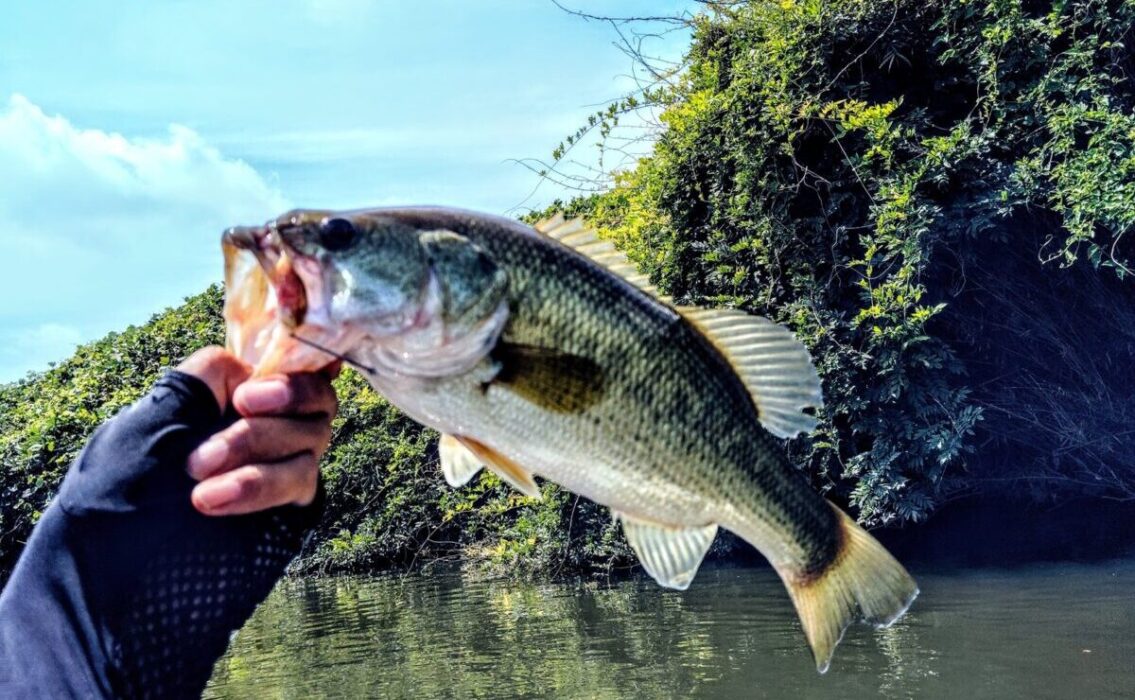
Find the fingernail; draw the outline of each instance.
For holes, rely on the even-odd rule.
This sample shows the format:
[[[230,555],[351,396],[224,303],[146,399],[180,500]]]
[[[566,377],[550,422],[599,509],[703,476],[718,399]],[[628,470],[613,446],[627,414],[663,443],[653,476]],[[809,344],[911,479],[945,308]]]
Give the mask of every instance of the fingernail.
[[[206,477],[222,466],[228,455],[228,446],[225,441],[217,439],[211,439],[199,446],[189,457],[187,467],[192,478],[201,479]]]
[[[196,487],[193,494],[194,499],[200,508],[209,511],[216,511],[235,501],[240,497],[242,490],[239,482],[231,479],[219,479],[214,481],[204,482]]]
[[[278,380],[267,380],[247,383],[243,387],[241,400],[247,410],[253,413],[267,412],[285,407],[290,399],[290,390],[285,382]]]

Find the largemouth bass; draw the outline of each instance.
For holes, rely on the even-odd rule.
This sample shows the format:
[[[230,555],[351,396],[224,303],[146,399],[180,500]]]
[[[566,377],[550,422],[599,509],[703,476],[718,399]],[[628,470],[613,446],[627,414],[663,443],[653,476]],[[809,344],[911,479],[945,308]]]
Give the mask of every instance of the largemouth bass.
[[[720,526],[739,535],[768,558],[790,592],[820,671],[825,671],[843,631],[856,616],[882,627],[901,617],[918,592],[915,581],[881,545],[844,513],[814,492],[788,461],[780,439],[813,430],[816,420],[804,411],[821,403],[820,382],[807,350],[781,325],[738,311],[679,307],[653,289],[612,244],[600,239],[580,222],[554,219],[532,228],[508,219],[443,208],[399,208],[344,212],[294,210],[263,226],[234,228],[224,233],[229,346],[261,374],[319,369],[334,355],[348,357],[386,398],[417,420],[441,432],[440,461],[447,482],[460,487],[485,467],[528,496],[539,497],[537,475],[611,508],[645,569],[663,587],[688,588]]]

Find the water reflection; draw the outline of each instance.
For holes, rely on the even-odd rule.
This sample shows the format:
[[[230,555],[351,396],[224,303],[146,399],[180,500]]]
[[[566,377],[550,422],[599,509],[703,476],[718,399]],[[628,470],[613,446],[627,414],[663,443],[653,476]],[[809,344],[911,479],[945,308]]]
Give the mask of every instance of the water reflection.
[[[704,570],[689,592],[665,591],[642,579],[607,586],[588,583],[547,585],[468,581],[457,574],[375,579],[349,578],[285,581],[263,605],[219,663],[205,697],[532,697],[889,697],[1121,697],[1134,691],[1135,614],[1132,597],[1135,566],[1122,565],[1046,567],[1010,572],[972,572],[919,575],[924,592],[909,616],[888,630],[854,627],[846,635],[828,675],[817,676],[798,623],[779,581],[771,571],[723,568]]]

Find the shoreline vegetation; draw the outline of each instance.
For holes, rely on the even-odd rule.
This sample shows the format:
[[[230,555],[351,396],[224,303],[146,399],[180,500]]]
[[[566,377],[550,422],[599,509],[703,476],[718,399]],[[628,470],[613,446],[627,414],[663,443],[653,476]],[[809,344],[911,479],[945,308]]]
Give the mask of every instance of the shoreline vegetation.
[[[959,550],[998,524],[989,513],[1039,526],[1036,556],[1088,556],[1065,531],[1125,552],[1122,536],[1135,511],[1135,397],[1127,381],[1135,362],[1135,290],[1131,267],[1135,222],[1135,48],[1135,3],[1112,0],[863,3],[856,0],[712,3],[689,22],[694,36],[683,66],[601,111],[554,151],[542,174],[560,178],[580,143],[616,156],[631,114],[654,127],[649,153],[597,184],[601,190],[549,208],[586,217],[678,302],[742,308],[790,326],[813,352],[826,392],[819,430],[789,443],[790,456],[816,487],[899,547],[942,530]],[[336,380],[342,408],[322,467],[328,494],[326,515],[293,571],[304,574],[410,569],[441,560],[509,574],[547,576],[632,570],[634,558],[606,510],[546,483],[539,502],[512,492],[488,472],[461,490],[447,488],[437,466],[436,437],[389,406],[352,371]],[[0,388],[0,579],[4,578],[66,469],[94,428],[139,396],[166,369],[200,346],[222,343],[221,290],[215,286],[140,325],[83,346],[68,360]],[[715,558],[757,557],[723,535],[710,554]],[[990,562],[1020,549],[1004,537],[987,536]]]

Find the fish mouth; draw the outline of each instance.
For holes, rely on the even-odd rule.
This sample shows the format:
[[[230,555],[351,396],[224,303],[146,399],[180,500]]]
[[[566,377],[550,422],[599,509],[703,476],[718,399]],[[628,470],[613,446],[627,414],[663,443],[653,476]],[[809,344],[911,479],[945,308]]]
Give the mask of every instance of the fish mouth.
[[[258,227],[234,227],[225,231],[222,237],[222,244],[226,252],[226,286],[231,287],[230,283],[240,283],[237,279],[230,280],[230,258],[239,258],[242,253],[251,255],[259,265],[275,295],[278,319],[286,326],[293,329],[303,323],[307,308],[307,292],[302,280],[296,272],[296,261],[300,256],[280,235],[275,224]],[[240,260],[233,260],[235,264],[240,265]],[[252,274],[247,269],[244,274]],[[229,255],[230,248],[235,252]]]
[[[277,224],[271,223],[265,226],[229,228],[221,237],[225,261],[225,292],[224,315],[226,331],[226,347],[239,358],[253,367],[253,376],[320,370],[337,357],[335,348],[345,343],[344,333],[332,330],[329,323],[313,323],[312,299],[302,277],[297,266],[315,267],[314,262],[301,255],[281,236]]]

